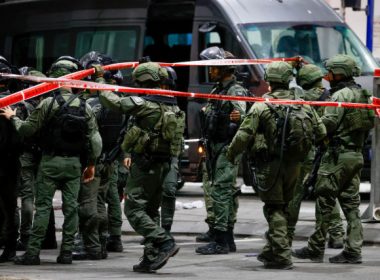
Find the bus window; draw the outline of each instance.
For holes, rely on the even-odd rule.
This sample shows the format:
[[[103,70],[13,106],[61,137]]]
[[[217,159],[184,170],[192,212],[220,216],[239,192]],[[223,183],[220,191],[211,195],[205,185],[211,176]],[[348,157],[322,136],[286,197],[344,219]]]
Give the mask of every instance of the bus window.
[[[78,32],[76,41],[75,50],[75,56],[80,57],[89,51],[94,50],[110,55],[113,59],[121,61],[132,61],[136,59],[137,53],[137,38],[138,30],[134,28],[130,30],[107,30],[85,31]]]
[[[44,46],[45,40],[43,36],[39,35],[26,35],[15,38],[14,43],[12,54],[12,63],[18,66],[32,66],[41,71],[42,71],[43,67],[44,59]]]

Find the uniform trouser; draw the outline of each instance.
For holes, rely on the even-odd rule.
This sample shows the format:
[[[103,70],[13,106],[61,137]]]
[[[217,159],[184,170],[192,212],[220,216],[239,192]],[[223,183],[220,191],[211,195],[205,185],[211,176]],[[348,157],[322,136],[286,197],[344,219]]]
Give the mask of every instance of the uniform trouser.
[[[11,159],[7,162],[7,166],[1,167],[0,174],[0,201],[2,212],[4,218],[3,223],[3,237],[5,244],[5,250],[15,250],[18,236],[15,215],[17,204],[17,194],[16,185],[18,173],[18,163]],[[17,157],[14,158],[17,160]]]
[[[149,166],[143,166],[138,164],[139,160],[137,156],[132,158],[132,164],[130,170],[130,174],[127,180],[125,205],[124,212],[130,224],[134,230],[145,238],[145,253],[148,258],[154,259],[154,257],[157,253],[157,244],[164,242],[168,240],[172,240],[172,238],[163,228],[159,226],[159,208],[161,203],[162,189],[164,179],[169,169],[169,162],[150,162]]]
[[[207,171],[206,164],[204,161],[202,164],[202,175],[203,173],[202,180],[203,187],[206,213],[206,217],[205,222],[209,225],[210,229],[214,227],[215,219],[214,213],[212,205],[211,192],[211,185],[209,176]]]
[[[264,169],[259,176],[262,183],[259,184],[267,191],[259,191],[259,196],[264,203],[264,215],[268,223],[268,230],[266,234],[267,242],[263,249],[262,253],[268,258],[278,263],[287,264],[291,263],[291,249],[287,231],[289,218],[288,207],[289,201],[292,199],[296,182],[300,169],[300,164],[295,162],[283,160],[281,166],[279,160],[275,160]]]
[[[306,160],[302,165],[300,175],[297,180],[293,199],[290,201],[289,206],[288,236],[291,246],[293,241],[296,225],[298,219],[302,201],[305,194],[305,190],[303,184],[306,177],[308,176],[312,169],[312,160]],[[344,232],[343,223],[340,214],[340,209],[337,203],[332,212],[329,220],[328,231],[331,240],[340,240],[344,237]],[[320,227],[321,221],[321,213],[320,208],[317,202],[315,206],[316,220],[316,228]]]
[[[105,163],[107,164],[98,164],[97,167],[99,171],[100,178],[100,182],[98,194],[97,199],[97,205],[99,225],[99,234],[100,238],[106,238],[108,234],[108,216],[106,204],[107,194],[110,186],[111,178],[115,171],[115,163],[109,163],[111,164]]]
[[[171,228],[173,221],[175,210],[176,199],[176,195],[178,180],[178,163],[173,163],[170,165],[170,169],[165,178],[163,185],[163,192],[161,206],[161,225],[165,228]]]
[[[122,220],[122,216],[121,205],[119,196],[118,191],[118,163],[116,160],[115,167],[113,173],[110,178],[109,182],[109,186],[107,194],[106,201],[108,205],[108,231],[109,235],[114,236],[114,235],[119,236],[121,235]]]
[[[319,170],[316,186],[317,203],[319,204],[321,211],[321,227],[316,229],[309,239],[308,244],[309,250],[316,254],[323,254],[325,249],[325,244],[329,219],[332,211],[336,204],[336,199],[338,199],[344,214],[347,221],[346,238],[344,244],[344,251],[352,255],[358,256],[361,255],[361,251],[363,240],[363,229],[361,224],[359,207],[360,203],[359,189],[360,181],[360,174],[363,164],[363,157],[361,151],[349,150],[343,148],[331,150],[330,148],[323,158],[321,166]]]
[[[20,184],[19,188],[18,195],[21,199],[21,212],[20,237],[22,241],[27,241],[30,235],[32,226],[34,206],[35,186],[36,176],[38,165],[36,158],[32,153],[24,152],[20,157]]]
[[[95,176],[94,180],[87,183],[82,183],[80,189],[78,203],[79,201],[79,207],[78,211],[79,217],[79,230],[82,234],[83,242],[85,250],[89,253],[93,253],[100,252],[101,248],[100,247],[99,234],[98,230],[99,226],[98,214],[97,203],[98,192],[100,181],[99,176]]]
[[[213,170],[212,179],[210,190],[210,196],[212,203],[212,210],[214,214],[214,228],[224,232],[228,230],[228,228],[233,228],[236,222],[236,218],[238,206],[238,200],[236,195],[236,178],[238,170],[238,163],[233,164],[226,159],[226,150],[224,147],[217,157]],[[239,162],[240,158],[239,156],[235,162]]]
[[[78,196],[80,187],[81,167],[79,157],[70,157],[52,156],[44,155],[41,160],[38,171],[36,189],[36,198],[35,202],[36,210],[31,234],[26,253],[32,255],[39,255],[41,246],[43,240],[48,226],[50,213],[52,206],[52,201],[56,189],[60,189],[62,193],[62,199],[63,203],[62,207],[64,218],[62,238],[61,251],[72,251],[74,236],[78,227]]]

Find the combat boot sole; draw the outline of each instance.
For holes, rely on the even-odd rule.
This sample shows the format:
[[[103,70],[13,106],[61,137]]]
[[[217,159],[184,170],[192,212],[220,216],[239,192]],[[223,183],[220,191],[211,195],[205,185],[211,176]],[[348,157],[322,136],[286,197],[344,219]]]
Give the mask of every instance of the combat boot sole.
[[[271,262],[268,262],[264,263],[264,268],[269,269],[274,269],[289,270],[294,268],[292,267],[294,267],[292,263],[281,263]]]

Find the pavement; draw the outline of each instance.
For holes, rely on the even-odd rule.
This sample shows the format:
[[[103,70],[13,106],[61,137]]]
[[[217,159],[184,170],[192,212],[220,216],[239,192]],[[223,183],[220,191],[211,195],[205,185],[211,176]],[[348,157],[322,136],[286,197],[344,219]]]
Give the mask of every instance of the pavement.
[[[203,201],[203,191],[200,183],[186,183],[184,187],[178,192],[177,201],[177,207],[172,228],[173,234],[188,235],[195,235],[199,233],[206,232],[208,228],[205,222],[206,212]],[[245,237],[257,237],[262,238],[267,228],[267,224],[262,210],[263,204],[256,195],[250,193],[239,196],[239,208],[234,233],[236,236]],[[295,233],[295,240],[306,240],[314,232],[315,220],[315,201],[302,201],[300,214]],[[380,223],[363,223],[364,235],[364,240],[365,244],[380,244]],[[57,228],[59,231],[63,222],[63,216],[61,211],[59,210],[61,205],[60,193],[57,192],[54,201]],[[122,230],[123,235],[135,235],[134,231],[129,224],[124,214]],[[362,201],[360,208],[362,214],[368,206],[369,201]]]

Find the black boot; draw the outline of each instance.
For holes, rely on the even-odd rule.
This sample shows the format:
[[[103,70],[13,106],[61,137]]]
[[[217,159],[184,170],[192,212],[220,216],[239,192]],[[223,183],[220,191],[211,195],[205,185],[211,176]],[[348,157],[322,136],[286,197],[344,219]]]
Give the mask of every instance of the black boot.
[[[215,241],[215,232],[213,228],[211,226],[208,231],[205,233],[201,233],[200,235],[196,236],[196,242],[207,242],[207,243]]]
[[[229,253],[229,249],[227,241],[227,232],[219,231],[220,230],[215,230],[215,241],[208,244],[207,245],[196,248],[196,253],[203,254],[203,255],[220,254],[227,254]]]
[[[26,253],[24,253],[24,254],[20,256],[16,256],[14,259],[14,263],[17,265],[40,265],[40,259],[38,255],[30,255]]]
[[[119,235],[111,235],[107,240],[107,246],[106,244],[107,251],[112,252],[123,252],[123,245],[121,240],[121,236]]]
[[[156,271],[152,269],[151,266],[153,263],[145,256],[144,256],[139,260],[141,260],[139,264],[133,266],[133,270],[134,272],[149,273],[153,273]]]
[[[332,263],[339,263],[344,264],[342,263],[354,264],[358,264],[362,263],[362,259],[361,255],[353,255],[344,251],[341,252],[341,253],[333,257],[329,258],[329,262]]]
[[[229,247],[229,251],[232,252],[236,252],[237,249],[236,246],[234,239],[233,228],[229,227],[227,231],[227,242]]]
[[[13,261],[16,255],[16,250],[14,249],[5,248],[3,252],[0,257],[0,263],[11,262]]]
[[[176,245],[175,241],[173,239],[171,240],[165,241],[164,243],[160,244],[158,250],[158,254],[156,258],[150,267],[153,270],[157,270],[163,267],[167,262],[169,258],[175,256],[178,252],[180,248]]]
[[[72,252],[70,251],[61,251],[58,257],[57,258],[57,263],[62,264],[72,264]]]
[[[318,254],[311,251],[310,251],[308,247],[302,247],[302,248],[292,251],[292,256],[301,259],[309,259],[315,262],[323,262],[323,259],[324,255],[322,254]]]

